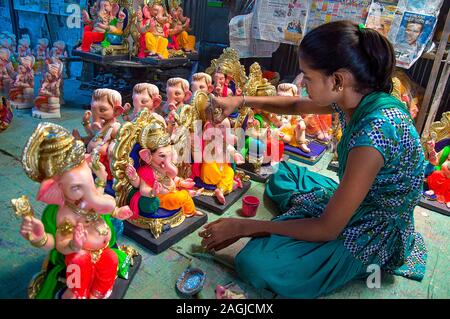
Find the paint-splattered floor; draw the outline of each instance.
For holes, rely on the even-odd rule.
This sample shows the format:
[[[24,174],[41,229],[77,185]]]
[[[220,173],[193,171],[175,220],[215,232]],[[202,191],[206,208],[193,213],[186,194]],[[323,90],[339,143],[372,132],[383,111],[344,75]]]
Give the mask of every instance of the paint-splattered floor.
[[[38,272],[47,253],[31,247],[18,233],[20,222],[13,214],[10,205],[10,199],[24,194],[31,198],[35,210],[39,216],[45,205],[34,200],[38,185],[29,180],[23,171],[20,161],[21,154],[24,144],[40,120],[32,118],[29,110],[15,111],[15,117],[12,126],[0,135],[0,208],[2,213],[0,217],[0,298],[27,298],[27,284],[34,274]],[[188,236],[172,247],[159,255],[154,255],[143,247],[123,236],[119,238],[120,243],[128,244],[137,248],[144,258],[140,269],[129,288],[125,298],[182,298],[175,289],[176,279],[189,265],[199,267],[207,273],[207,279],[204,287],[196,298],[215,298],[214,290],[217,284],[226,284],[233,281],[246,291],[250,298],[277,298],[272,292],[256,290],[239,280],[230,263],[230,257],[243,242],[237,244],[214,257],[203,252],[199,248],[200,240],[196,232]],[[356,281],[351,283],[325,298],[449,298],[450,267],[450,218],[417,206],[415,213],[416,228],[424,236],[429,252],[425,279],[420,283],[398,277],[382,276],[381,289],[368,289],[364,281]],[[63,118],[51,121],[69,129],[78,128],[81,132],[82,105],[89,103],[89,92],[77,90],[79,83],[74,80],[68,80],[65,87],[66,103],[62,110]],[[327,153],[321,161],[309,169],[336,178],[336,174],[326,169],[331,155]],[[270,203],[265,200],[258,210],[257,219],[269,219],[273,216]],[[252,187],[247,194],[263,197],[264,184],[252,182]],[[223,216],[239,217],[236,212],[241,207],[241,201],[237,201]],[[218,216],[208,212],[209,221],[217,220]]]

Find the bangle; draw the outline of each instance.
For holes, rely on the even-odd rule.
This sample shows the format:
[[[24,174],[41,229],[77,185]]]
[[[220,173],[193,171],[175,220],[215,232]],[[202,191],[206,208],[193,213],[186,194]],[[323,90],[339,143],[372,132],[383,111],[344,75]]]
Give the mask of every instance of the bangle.
[[[48,237],[46,233],[44,233],[44,235],[40,240],[34,241],[30,241],[31,245],[35,247],[40,248],[46,245],[47,241],[48,241]]]
[[[241,104],[238,108],[239,111],[243,109],[245,107],[246,103],[246,95],[243,93],[242,95],[243,99]]]
[[[112,217],[115,218],[116,218],[117,214],[117,206],[111,214]]]
[[[105,188],[106,186],[106,181],[104,181],[98,178],[96,178],[95,181],[96,188],[97,187]]]

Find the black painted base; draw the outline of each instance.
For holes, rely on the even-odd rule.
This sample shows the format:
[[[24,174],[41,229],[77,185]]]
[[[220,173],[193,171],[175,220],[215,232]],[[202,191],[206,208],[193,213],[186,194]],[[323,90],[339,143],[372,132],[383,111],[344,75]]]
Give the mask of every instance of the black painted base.
[[[156,254],[159,254],[176,243],[183,238],[193,232],[208,221],[206,212],[205,215],[186,218],[181,225],[162,233],[158,239],[155,239],[149,230],[140,228],[128,222],[124,222],[124,235],[134,240]]]
[[[106,63],[123,60],[129,60],[131,56],[127,55],[110,55],[104,56],[102,55],[89,52],[86,52],[74,49],[73,51],[72,49],[72,55],[81,57],[83,60],[91,62]]]
[[[240,170],[244,171],[246,175],[250,176],[251,179],[257,182],[265,183],[269,178],[271,174],[263,174],[255,172],[254,165],[251,163],[247,163],[246,161],[246,163],[239,165],[237,165],[237,168]]]
[[[425,208],[442,214],[448,216],[450,216],[450,210],[446,205],[435,200],[430,200],[423,196],[422,196],[419,203],[420,206]]]
[[[246,193],[250,188],[252,182],[248,181],[243,183],[243,188],[239,188],[229,194],[225,195],[225,199],[226,201],[225,205],[220,204],[215,196],[198,196],[193,198],[195,204],[199,206],[209,210],[219,215],[221,215]]]
[[[109,299],[123,299],[127,290],[139,268],[141,264],[142,260],[142,256],[138,254],[138,256],[133,257],[133,266],[130,266],[128,279],[121,278],[117,278],[111,295]]]
[[[160,68],[173,68],[187,65],[189,61],[189,59],[185,57],[175,57],[166,59],[162,59],[153,57],[149,57],[143,58],[133,57],[132,59],[135,61],[145,64]]]

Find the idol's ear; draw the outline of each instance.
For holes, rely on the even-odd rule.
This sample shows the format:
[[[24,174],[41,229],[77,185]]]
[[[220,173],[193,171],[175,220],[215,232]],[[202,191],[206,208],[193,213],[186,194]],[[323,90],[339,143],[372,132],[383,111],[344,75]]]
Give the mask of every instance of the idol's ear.
[[[153,108],[155,109],[159,107],[160,107],[162,101],[162,97],[159,95],[157,95],[152,98],[153,100]]]
[[[144,5],[142,11],[144,15],[144,17],[148,19],[149,17],[150,19],[150,9],[148,5]]]
[[[214,86],[211,84],[210,83],[207,87],[207,89],[208,93],[212,93],[214,90]]]
[[[139,151],[139,155],[140,157],[145,163],[150,164],[152,158],[151,151],[147,149],[141,149],[143,150]]]
[[[37,196],[37,200],[43,202],[47,204],[55,204],[60,206],[64,206],[64,194],[55,178],[53,178],[42,181]]]
[[[116,3],[112,3],[112,11],[111,11],[113,16],[117,16],[117,14],[118,14],[120,10],[120,6]]]
[[[115,106],[114,107],[114,114],[116,117],[122,115],[126,110],[127,109],[123,106],[119,105]]]
[[[189,102],[192,96],[192,92],[189,90],[185,90],[185,95],[184,102]]]

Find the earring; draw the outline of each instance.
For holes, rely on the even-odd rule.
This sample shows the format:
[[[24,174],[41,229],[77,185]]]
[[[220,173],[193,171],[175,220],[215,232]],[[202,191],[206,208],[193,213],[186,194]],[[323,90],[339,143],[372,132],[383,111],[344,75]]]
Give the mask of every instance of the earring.
[[[341,85],[339,88],[338,86],[338,91],[343,91],[343,87]]]

